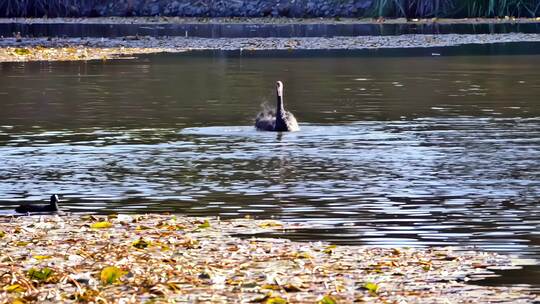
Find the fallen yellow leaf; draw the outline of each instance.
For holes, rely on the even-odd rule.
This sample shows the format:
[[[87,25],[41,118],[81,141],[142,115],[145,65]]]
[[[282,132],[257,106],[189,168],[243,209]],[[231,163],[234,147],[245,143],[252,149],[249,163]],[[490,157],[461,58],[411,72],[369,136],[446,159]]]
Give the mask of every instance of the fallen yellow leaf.
[[[118,268],[113,266],[109,266],[102,269],[100,276],[102,283],[107,284],[113,284],[121,278],[125,273],[125,272]]]
[[[257,225],[261,228],[266,228],[279,227],[283,227],[283,224],[280,223],[275,221],[267,221]]]
[[[16,48],[14,51],[15,54],[17,55],[24,56],[32,54],[30,53],[32,52],[28,49],[24,48]]]
[[[139,249],[143,249],[149,246],[150,244],[149,242],[144,240],[145,239],[140,238],[140,239],[132,243],[132,246]]]
[[[204,220],[204,222],[202,224],[198,225],[198,228],[202,229],[209,228],[210,228],[211,225],[210,224],[208,220]]]
[[[288,302],[287,300],[277,296],[275,297],[270,297],[263,303],[268,304],[287,304]]]
[[[110,228],[112,225],[112,223],[107,221],[103,221],[101,222],[97,222],[90,225],[91,228],[99,229],[104,228]]]
[[[336,247],[337,249],[337,246],[335,245],[330,245],[326,247],[323,251],[323,252],[327,254],[331,254],[334,253]]]
[[[279,285],[275,284],[265,284],[261,286],[261,289],[278,290],[282,289],[281,288]]]
[[[307,252],[296,252],[298,253],[294,253],[294,257],[296,258],[305,259],[312,259],[313,257],[312,255]]]
[[[31,268],[27,273],[30,278],[30,279],[34,279],[40,281],[45,281],[53,274],[53,270],[49,268],[46,267],[42,269]]]
[[[316,303],[319,304],[337,304],[337,302],[333,297],[329,295],[325,295]]]
[[[12,285],[11,285],[4,287],[4,290],[9,293],[14,292],[23,292],[27,290],[22,286],[19,284],[14,284]]]
[[[379,287],[376,283],[368,282],[364,284],[363,288],[367,290],[372,293],[377,293],[379,288]]]
[[[32,257],[37,260],[41,260],[50,259],[51,257],[52,256],[44,255],[37,255]]]

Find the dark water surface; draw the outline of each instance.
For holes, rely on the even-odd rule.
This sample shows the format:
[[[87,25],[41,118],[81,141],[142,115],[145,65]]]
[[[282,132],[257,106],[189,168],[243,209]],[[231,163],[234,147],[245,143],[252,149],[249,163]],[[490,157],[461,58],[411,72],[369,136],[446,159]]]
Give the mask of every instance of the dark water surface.
[[[4,215],[18,203],[43,200],[57,192],[65,201],[62,208],[69,211],[112,212],[174,212],[191,215],[250,216],[313,223],[317,228],[287,232],[287,237],[302,240],[324,240],[337,243],[376,245],[419,246],[441,245],[472,246],[482,250],[512,253],[530,261],[540,258],[540,97],[540,55],[403,57],[365,56],[318,57],[308,56],[255,57],[160,55],[129,61],[0,64],[0,202]],[[301,123],[301,132],[282,134],[257,132],[250,126],[262,103],[274,104],[274,81],[284,80],[286,104]],[[492,284],[521,283],[540,286],[539,266],[526,266],[522,271],[506,272]]]
[[[265,37],[314,37],[395,35],[412,34],[447,34],[451,33],[466,34],[522,33],[540,33],[540,23],[513,23],[491,24],[338,24],[214,24],[210,23],[194,24],[76,24],[34,23],[30,24],[18,23],[0,23],[0,36],[10,36],[19,31],[23,36],[40,37],[58,36],[65,37],[119,37],[132,35],[153,36],[182,36],[212,38]]]

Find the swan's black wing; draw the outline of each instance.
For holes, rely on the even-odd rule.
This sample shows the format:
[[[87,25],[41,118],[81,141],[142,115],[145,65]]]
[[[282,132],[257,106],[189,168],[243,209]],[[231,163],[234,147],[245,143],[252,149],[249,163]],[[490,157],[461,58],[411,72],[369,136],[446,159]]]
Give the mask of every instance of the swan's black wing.
[[[275,119],[275,115],[271,112],[262,112],[257,115],[255,122],[255,125],[256,129],[263,131],[274,131],[276,118]]]
[[[288,111],[286,111],[285,114],[285,122],[287,126],[288,131],[297,131],[300,129],[296,119],[292,113]]]

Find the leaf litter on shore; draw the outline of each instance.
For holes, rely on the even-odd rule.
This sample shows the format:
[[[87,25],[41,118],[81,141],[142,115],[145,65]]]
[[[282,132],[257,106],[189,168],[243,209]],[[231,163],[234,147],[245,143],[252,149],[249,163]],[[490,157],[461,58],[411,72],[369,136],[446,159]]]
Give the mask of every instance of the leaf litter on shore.
[[[134,59],[134,55],[158,53],[179,53],[206,50],[237,51],[241,53],[274,50],[292,51],[297,50],[359,50],[389,48],[411,48],[444,47],[468,44],[485,44],[519,42],[540,42],[540,33],[506,33],[498,34],[413,34],[390,36],[319,37],[301,37],[283,38],[273,37],[263,38],[259,37],[245,38],[205,38],[174,36],[168,37],[132,36],[113,38],[54,38],[50,37],[30,38],[21,38],[13,37],[0,39],[0,62],[55,61],[99,60],[118,59]]]
[[[240,238],[235,235],[253,235],[279,230],[299,228],[295,225],[274,221],[243,219],[222,221],[217,218],[194,218],[171,215],[120,215],[105,216],[48,215],[44,216],[0,217],[0,245],[3,249],[0,253],[0,303],[195,303],[348,303],[359,302],[382,303],[478,303],[492,302],[529,303],[539,299],[523,287],[491,287],[466,284],[468,278],[489,275],[488,266],[511,267],[509,257],[492,253],[453,250],[449,248],[381,248],[361,246],[337,246],[322,242],[294,242],[286,239],[258,238]]]

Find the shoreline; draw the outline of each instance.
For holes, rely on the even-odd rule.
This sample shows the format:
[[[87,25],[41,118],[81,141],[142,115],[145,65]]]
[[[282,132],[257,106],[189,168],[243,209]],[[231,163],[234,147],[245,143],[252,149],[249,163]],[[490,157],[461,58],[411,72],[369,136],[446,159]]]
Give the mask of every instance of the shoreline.
[[[532,18],[517,18],[513,17],[503,18],[462,18],[458,19],[450,18],[415,18],[411,19],[401,18],[290,18],[280,17],[276,18],[266,17],[255,18],[245,17],[92,17],[82,17],[78,18],[0,18],[0,24],[12,23],[29,24],[277,24],[275,25],[286,24],[428,24],[441,25],[464,24],[527,24],[536,23],[540,24],[540,17]]]
[[[489,44],[515,42],[540,42],[540,33],[503,33],[499,34],[409,34],[390,36],[297,37],[285,38],[274,37],[264,38],[204,38],[177,36],[130,36],[103,38],[86,37],[80,38],[36,37],[23,37],[18,34],[12,34],[16,37],[1,37],[0,42],[0,62],[61,61],[77,61],[119,59],[131,59],[138,55],[164,53],[182,53],[194,51],[240,51],[238,52],[313,50],[357,50],[415,48],[447,47],[471,44]],[[153,17],[97,17],[95,18],[0,18],[0,24],[90,24],[129,24],[140,25],[191,24],[195,26],[199,24],[244,25],[328,25],[332,24],[385,25],[459,25],[536,24],[540,26],[540,18],[483,18],[461,19],[416,19],[408,20],[404,18],[389,19],[357,18],[306,18],[217,18]]]
[[[368,246],[336,245],[319,242],[297,242],[284,239],[256,237],[264,233],[305,227],[273,220],[198,218],[162,214],[130,215],[119,214],[106,216],[92,215],[56,215],[12,217],[0,215],[0,243],[4,249],[0,255],[0,266],[11,271],[0,276],[0,300],[47,303],[107,300],[113,303],[129,300],[137,302],[204,301],[215,303],[233,302],[292,303],[335,303],[359,301],[382,303],[397,301],[437,303],[444,299],[450,302],[468,302],[529,303],[538,300],[538,296],[533,294],[524,287],[496,287],[473,285],[466,282],[492,276],[491,270],[516,268],[508,256],[492,253],[469,251],[456,251],[450,247],[432,248],[380,248]]]
[[[513,34],[461,34],[427,35],[412,34],[395,36],[366,36],[325,38],[325,37],[277,38],[204,38],[132,36],[117,38],[5,38],[0,41],[0,62],[59,61],[97,60],[116,59],[128,59],[140,54],[173,53],[180,53],[203,50],[208,51],[232,51],[251,52],[275,50],[291,51],[298,50],[349,50],[386,49],[442,47],[456,46],[470,44],[487,44],[521,42],[540,42],[540,34],[534,34],[512,33]]]

